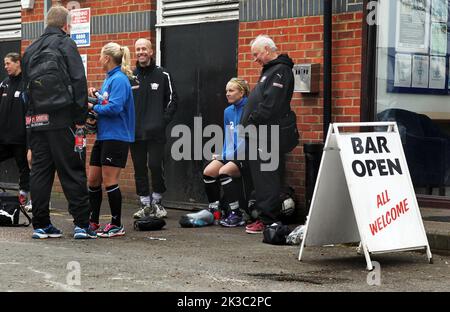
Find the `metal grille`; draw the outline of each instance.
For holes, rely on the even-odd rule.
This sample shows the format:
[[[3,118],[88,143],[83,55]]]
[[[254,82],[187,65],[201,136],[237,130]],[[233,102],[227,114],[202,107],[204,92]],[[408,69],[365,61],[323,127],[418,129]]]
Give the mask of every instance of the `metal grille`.
[[[166,26],[190,24],[208,22],[212,22],[232,20],[239,20],[239,0],[160,0],[161,8],[157,26]]]
[[[0,0],[0,39],[14,39],[21,38],[21,6],[20,1]]]

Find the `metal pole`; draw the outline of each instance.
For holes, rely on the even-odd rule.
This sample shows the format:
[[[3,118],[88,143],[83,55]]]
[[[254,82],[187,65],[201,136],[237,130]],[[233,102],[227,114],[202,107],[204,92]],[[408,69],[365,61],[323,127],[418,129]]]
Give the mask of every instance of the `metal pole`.
[[[323,0],[324,8],[324,13],[323,17],[324,21],[324,34],[323,38],[324,44],[324,53],[323,60],[324,64],[323,91],[324,92],[323,99],[323,140],[325,141],[329,126],[331,122],[332,108],[332,0]]]

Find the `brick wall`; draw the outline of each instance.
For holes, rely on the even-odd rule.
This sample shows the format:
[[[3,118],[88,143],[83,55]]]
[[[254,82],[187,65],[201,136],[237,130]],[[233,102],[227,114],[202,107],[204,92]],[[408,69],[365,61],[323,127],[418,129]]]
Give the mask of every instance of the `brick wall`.
[[[271,20],[240,23],[239,38],[238,75],[248,80],[252,87],[257,82],[260,72],[259,64],[254,63],[250,51],[250,41],[260,34],[266,34],[272,37],[282,53],[288,53],[295,63],[318,63],[323,64],[323,18],[318,16]],[[332,122],[359,121],[360,111],[361,48],[362,42],[362,12],[337,14],[333,16],[333,77]],[[302,205],[304,202],[305,178],[305,163],[303,151],[303,143],[323,142],[323,95],[322,86],[323,74],[320,75],[321,90],[319,94],[313,95],[294,93],[291,105],[298,117],[298,127],[301,132],[301,143],[287,156],[287,183],[295,188],[298,200]]]
[[[88,87],[94,86],[99,89],[105,77],[105,74],[98,62],[100,55],[101,48],[110,41],[116,42],[121,45],[128,46],[130,50],[133,69],[135,64],[134,42],[139,38],[148,38],[154,42],[155,36],[155,31],[142,31],[140,32],[107,33],[103,34],[91,34],[91,43],[89,47],[79,47],[80,54],[87,54],[88,80]],[[98,16],[132,12],[150,11],[155,10],[156,4],[156,0],[117,0],[107,1],[87,0],[85,1],[80,1],[81,8],[91,7],[91,17]],[[134,169],[130,155],[129,155],[126,168],[122,170],[119,183],[125,200],[129,201],[135,199]],[[22,10],[22,22],[26,23],[43,21],[44,17],[44,0],[36,0],[34,9],[30,10]],[[88,136],[87,172],[89,169],[90,151],[95,140],[95,136]],[[57,178],[54,185],[53,191],[57,193],[62,193],[62,188]],[[22,40],[22,53],[29,45],[32,40]],[[55,3],[59,2],[66,6],[67,1],[52,1]]]
[[[295,63],[323,63],[323,21],[321,16],[307,16],[272,20],[241,22],[239,29],[238,74],[254,85],[259,76],[260,70],[259,66],[253,62],[249,44],[251,40],[260,34],[267,34],[275,40],[281,52],[290,54]],[[334,14],[333,19],[333,94],[332,108],[333,121],[339,122],[346,121],[359,121],[360,101],[362,12],[357,12]],[[323,94],[322,89],[318,95],[303,95],[299,93],[294,94],[292,105],[298,117],[298,126],[301,132],[301,144],[287,157],[287,183],[294,187],[300,203],[304,204],[305,166],[303,150],[303,143],[323,142],[322,124],[323,106]],[[155,35],[153,31],[105,34],[92,35],[90,47],[80,49],[80,53],[88,55],[88,85],[99,87],[104,78],[104,74],[98,64],[99,53],[102,46],[108,42],[114,41],[120,44],[129,46],[134,60],[133,43],[139,37],[149,37],[154,41]],[[90,7],[92,16],[96,16],[146,10],[156,11],[156,0],[128,0],[99,1],[87,0],[81,2],[81,7]],[[127,167],[122,171],[120,183],[125,199],[135,199],[132,161],[129,157]],[[43,0],[36,0],[34,10],[22,11],[22,18],[24,23],[43,21]],[[22,51],[31,43],[25,39],[22,43]],[[55,191],[60,193],[61,189],[59,183],[55,183]],[[87,147],[89,152],[93,141],[92,136]],[[62,1],[63,5],[68,1]]]

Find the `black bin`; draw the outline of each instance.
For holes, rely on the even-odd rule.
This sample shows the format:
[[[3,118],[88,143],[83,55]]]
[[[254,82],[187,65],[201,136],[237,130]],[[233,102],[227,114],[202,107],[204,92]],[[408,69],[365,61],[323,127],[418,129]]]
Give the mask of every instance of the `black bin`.
[[[305,211],[304,218],[308,215],[310,207],[316,181],[320,164],[321,159],[324,145],[323,143],[304,143],[305,165]]]

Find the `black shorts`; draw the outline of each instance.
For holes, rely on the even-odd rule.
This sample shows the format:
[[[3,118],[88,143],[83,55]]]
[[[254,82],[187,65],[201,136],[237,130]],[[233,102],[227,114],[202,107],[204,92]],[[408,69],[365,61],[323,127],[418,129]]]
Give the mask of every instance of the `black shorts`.
[[[230,162],[234,163],[237,166],[241,172],[245,169],[246,165],[245,167],[245,161],[239,160],[217,160],[220,162],[224,164],[225,165]]]
[[[128,156],[129,144],[128,142],[111,140],[100,141],[96,140],[92,149],[90,161],[90,166],[96,166],[98,167],[107,166],[125,168]]]

